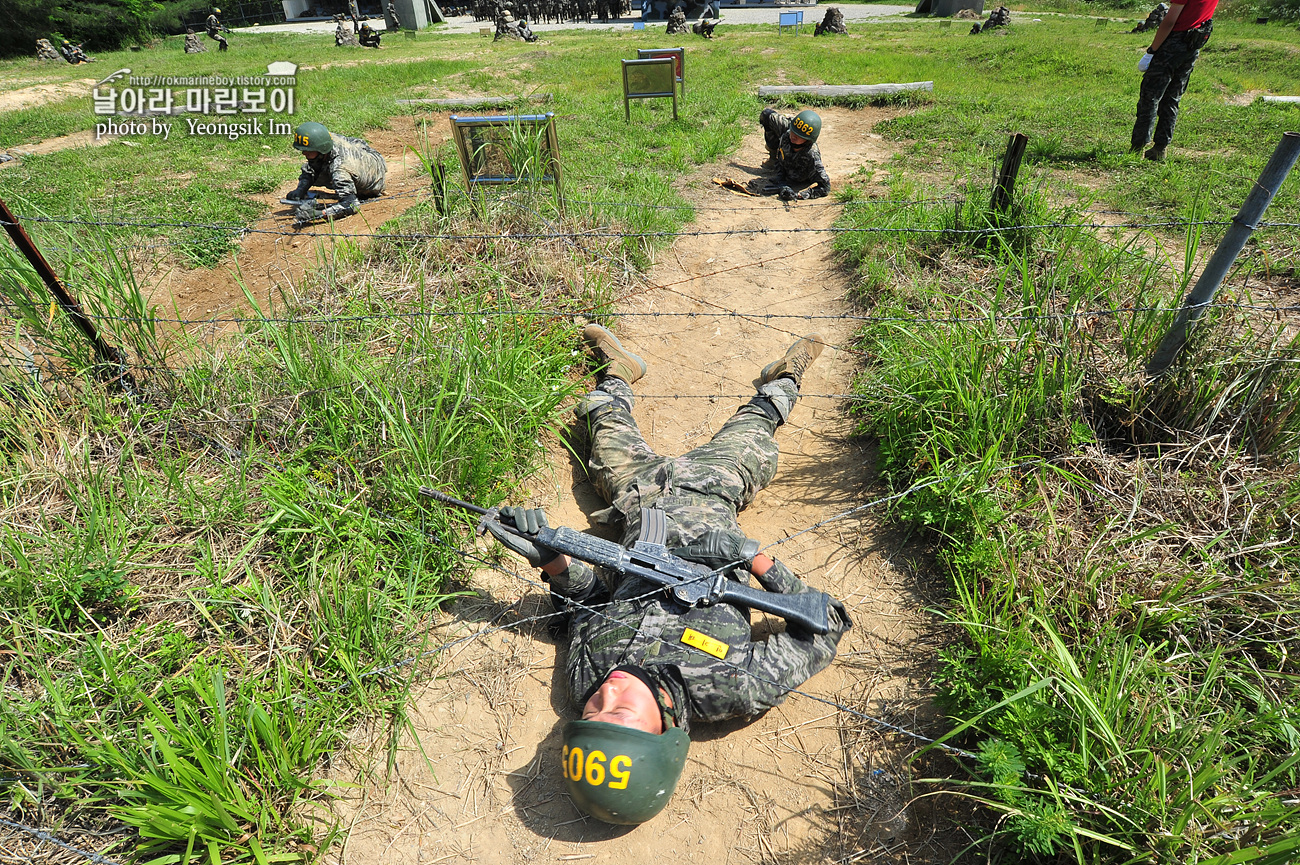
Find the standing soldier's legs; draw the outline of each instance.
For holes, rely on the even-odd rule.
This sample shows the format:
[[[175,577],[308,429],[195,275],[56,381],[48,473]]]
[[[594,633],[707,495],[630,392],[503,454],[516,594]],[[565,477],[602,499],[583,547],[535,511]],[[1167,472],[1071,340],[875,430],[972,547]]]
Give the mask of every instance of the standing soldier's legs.
[[[1189,40],[1182,34],[1172,34],[1156,53],[1142,79],[1136,119],[1131,138],[1132,150],[1141,150],[1152,138],[1152,131],[1159,115],[1160,126],[1156,131],[1156,148],[1164,148],[1171,139],[1182,93],[1185,89],[1194,63],[1199,53],[1199,49],[1189,47]],[[1161,131],[1167,134],[1161,142]]]
[[[1135,124],[1131,136],[1131,150],[1141,151],[1151,139],[1152,131],[1156,121],[1157,108],[1169,83],[1169,75],[1164,63],[1157,67],[1158,54],[1145,73],[1141,83]]]

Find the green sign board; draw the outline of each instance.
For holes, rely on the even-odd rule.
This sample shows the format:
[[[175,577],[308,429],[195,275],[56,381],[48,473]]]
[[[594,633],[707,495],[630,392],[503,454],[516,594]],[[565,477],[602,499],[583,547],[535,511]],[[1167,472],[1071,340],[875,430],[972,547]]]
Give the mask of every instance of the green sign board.
[[[622,59],[625,113],[625,120],[630,122],[630,102],[635,99],[658,98],[671,98],[673,106],[673,118],[677,120],[677,89],[676,62],[673,57],[664,57],[632,60]]]

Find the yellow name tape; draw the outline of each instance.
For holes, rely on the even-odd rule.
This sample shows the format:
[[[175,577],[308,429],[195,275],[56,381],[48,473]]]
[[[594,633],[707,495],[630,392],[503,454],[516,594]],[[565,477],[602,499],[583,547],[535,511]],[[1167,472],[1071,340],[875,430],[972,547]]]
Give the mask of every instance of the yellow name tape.
[[[697,631],[687,628],[683,633],[681,640],[683,644],[696,648],[720,659],[724,659],[730,648],[728,644]]]

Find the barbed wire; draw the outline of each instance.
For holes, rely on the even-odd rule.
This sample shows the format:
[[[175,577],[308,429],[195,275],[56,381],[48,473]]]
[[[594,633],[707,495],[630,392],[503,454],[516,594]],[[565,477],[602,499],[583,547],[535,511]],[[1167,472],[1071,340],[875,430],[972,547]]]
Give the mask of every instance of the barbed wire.
[[[809,226],[793,228],[743,228],[679,231],[617,231],[600,229],[566,232],[506,231],[494,233],[361,232],[331,231],[326,232],[255,228],[239,225],[177,221],[98,220],[17,215],[17,219],[30,223],[133,228],[196,228],[242,234],[261,234],[278,236],[336,238],[360,238],[394,240],[507,241],[517,242],[562,239],[637,239],[762,235],[789,235],[823,233],[835,235],[884,234],[992,235],[1018,231],[1058,228],[1079,229],[1099,229],[1210,226],[1228,226],[1233,220],[1186,220],[1176,219],[1136,224],[1061,222],[1018,224],[965,229],[898,226]],[[1256,230],[1281,227],[1300,227],[1300,223],[1263,221],[1255,225]],[[0,220],[0,226],[10,224]]]
[[[724,308],[706,312],[684,311],[631,311],[607,312],[595,307],[565,308],[561,307],[481,308],[462,310],[424,310],[408,312],[372,313],[331,316],[217,316],[199,319],[113,315],[101,315],[83,309],[84,314],[96,321],[134,324],[157,323],[186,325],[205,324],[343,324],[391,320],[433,318],[474,318],[521,317],[570,318],[576,316],[606,317],[612,319],[630,318],[740,318],[761,322],[774,320],[833,321],[855,321],[868,323],[962,324],[966,323],[1079,319],[1177,311],[1180,307],[1166,306],[1122,307],[1072,311],[1010,314],[992,313],[966,316],[876,315],[853,313],[746,313]],[[1300,305],[1276,305],[1223,301],[1197,305],[1198,310],[1242,310],[1279,314],[1300,312]],[[705,305],[713,302],[683,294],[685,298]],[[649,283],[647,289],[672,288]],[[706,274],[683,281],[693,281],[710,276]]]
[[[691,203],[658,205],[565,198],[566,203],[584,204],[594,208],[602,207],[659,210],[722,212],[771,212],[772,204],[743,207],[722,207],[705,203]],[[1070,225],[1095,228],[1138,228],[1164,226],[1210,225],[1228,225],[1232,220],[1193,221],[1171,220],[1137,212],[1118,210],[1080,210],[1083,214],[1123,215],[1141,218],[1147,221],[1136,223],[1131,221],[1116,224],[1052,223],[1056,227]],[[866,204],[876,207],[888,207],[893,211],[934,203],[964,201],[962,196],[944,196],[917,200],[867,199],[863,202],[842,202],[829,199],[820,199],[799,204],[803,208],[820,206]],[[175,227],[206,228],[242,236],[249,233],[269,233],[242,226],[195,223],[160,223],[140,223],[134,227]],[[183,238],[167,238],[157,243],[113,246],[114,250],[131,251],[154,249],[186,244]],[[441,195],[434,189],[419,189],[383,195],[374,200],[419,197],[423,200],[434,200]],[[297,230],[287,233],[297,236],[411,237],[414,235],[317,233],[305,234]],[[896,227],[887,230],[898,231],[947,231],[955,233],[985,232],[991,229],[935,229]],[[74,222],[52,218],[21,217],[28,220],[52,222],[58,224],[119,225],[111,222]],[[271,214],[251,219],[252,224],[285,219],[284,214]],[[1300,223],[1276,222],[1261,222],[1256,228],[1300,226]],[[80,252],[96,250],[90,248],[49,246],[49,249]],[[491,197],[493,201],[510,203],[511,193]],[[451,192],[456,198],[472,199],[462,189]],[[997,230],[1007,231],[1017,228],[1038,228],[1044,226],[1007,226]],[[619,236],[630,237],[643,235],[629,233]]]
[[[47,832],[0,817],[0,825],[23,832],[44,842],[49,843],[80,856],[96,865],[120,865],[115,861],[95,852],[84,850],[61,840]]]

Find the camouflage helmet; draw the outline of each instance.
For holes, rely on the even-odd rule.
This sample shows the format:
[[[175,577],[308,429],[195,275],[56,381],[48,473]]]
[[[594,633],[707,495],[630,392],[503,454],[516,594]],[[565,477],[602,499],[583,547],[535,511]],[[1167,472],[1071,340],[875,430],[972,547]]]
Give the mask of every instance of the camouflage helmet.
[[[580,810],[606,823],[628,825],[643,823],[658,814],[667,804],[683,770],[689,746],[689,737],[680,727],[671,727],[659,735],[606,722],[576,720],[566,723],[563,732],[562,770],[568,792]]]
[[[814,144],[817,140],[821,130],[822,122],[820,117],[814,110],[803,110],[793,120],[791,124],[791,130]]]
[[[333,142],[329,132],[325,126],[316,122],[304,122],[294,130],[293,139],[294,148],[303,152],[312,151],[324,154],[331,152],[333,148]]]

